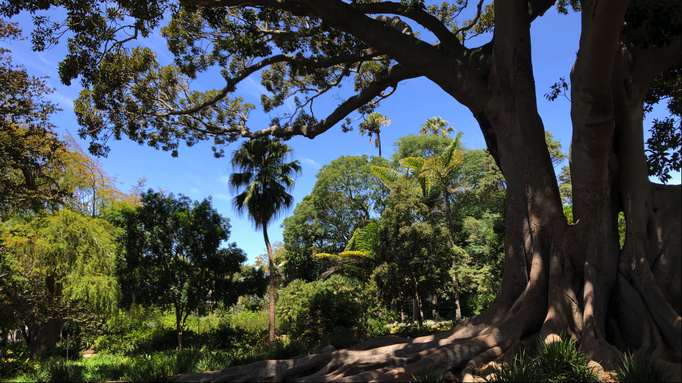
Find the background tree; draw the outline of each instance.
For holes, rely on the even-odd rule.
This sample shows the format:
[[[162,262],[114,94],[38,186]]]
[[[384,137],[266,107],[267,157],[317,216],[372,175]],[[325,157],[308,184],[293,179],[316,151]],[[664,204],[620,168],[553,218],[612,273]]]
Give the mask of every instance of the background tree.
[[[137,194],[134,189],[132,195],[128,195],[118,190],[116,178],[107,174],[104,170],[101,161],[90,156],[83,150],[73,137],[67,132],[65,138],[65,144],[69,150],[67,156],[68,166],[60,180],[63,185],[73,192],[73,196],[68,200],[67,207],[71,209],[93,217],[99,216],[115,202],[125,202],[132,207]]]
[[[2,231],[5,254],[12,265],[15,279],[19,278],[27,287],[8,298],[18,303],[22,302],[20,316],[29,329],[32,358],[38,359],[46,352],[53,350],[59,338],[66,319],[72,317],[81,306],[100,314],[109,314],[114,311],[118,300],[118,283],[113,273],[114,263],[114,229],[105,219],[84,217],[78,213],[65,209],[54,215],[36,218],[28,222],[14,222]]]
[[[70,194],[68,189],[59,184],[60,176],[66,165],[64,155],[68,152],[65,146],[55,135],[49,117],[58,109],[56,105],[42,98],[52,92],[46,85],[45,79],[31,76],[22,67],[13,65],[9,49],[0,48],[0,81],[3,85],[0,91],[0,166],[0,219],[5,219],[13,214],[29,211],[39,211],[46,208],[58,208]],[[0,40],[21,39],[21,32],[16,25],[0,19]]]
[[[343,156],[322,167],[316,176],[317,180],[310,195],[297,205],[292,216],[285,218],[283,223],[285,244],[287,251],[287,267],[291,276],[296,275],[309,281],[314,280],[324,266],[315,263],[312,256],[317,253],[335,254],[344,251],[356,230],[365,226],[371,219],[380,215],[384,208],[388,189],[371,174],[371,167],[377,165],[388,165],[388,161],[379,157],[364,156]],[[300,275],[296,274],[293,270],[305,271]]]
[[[370,146],[374,140],[375,147],[377,147],[379,151],[379,157],[382,157],[381,150],[381,141],[380,132],[382,126],[390,126],[391,120],[386,118],[388,116],[377,112],[373,112],[366,117],[364,121],[359,124],[359,135],[363,135],[367,134],[370,139]],[[374,134],[375,138],[372,137]]]
[[[452,126],[448,126],[448,122],[444,120],[440,117],[433,117],[426,120],[424,124],[420,126],[419,135],[432,134],[438,136],[442,136],[446,137],[455,130]]]
[[[377,259],[378,266],[371,277],[385,296],[385,300],[397,299],[403,302],[409,297],[413,302],[413,319],[421,324],[423,320],[423,299],[427,296],[433,294],[442,283],[448,280],[448,273],[453,262],[454,254],[448,240],[447,229],[431,225],[428,218],[429,209],[419,201],[418,197],[409,191],[399,187],[389,198],[390,206],[385,212],[378,232]]]
[[[293,197],[287,192],[293,188],[294,182],[293,177],[301,173],[301,167],[298,161],[287,162],[293,151],[288,145],[283,144],[280,140],[264,137],[243,142],[239,150],[233,151],[232,165],[235,172],[230,175],[229,184],[231,189],[238,194],[233,200],[233,206],[238,214],[248,214],[256,229],[262,228],[269,260],[269,270],[275,270],[274,263],[274,257],[267,233],[267,227],[271,220],[284,210],[290,208],[293,203]],[[275,273],[270,271],[269,298],[269,341],[272,345],[275,340]]]
[[[220,248],[222,242],[228,240],[230,232],[229,221],[212,208],[210,198],[198,203],[183,196],[176,198],[171,194],[164,196],[149,189],[142,197],[142,206],[131,209],[123,209],[114,220],[122,229],[117,239],[116,272],[119,282],[123,286],[121,304],[127,308],[132,304],[169,306],[174,308],[178,341],[178,349],[182,349],[182,334],[184,325],[190,312],[204,308],[208,299],[219,301],[235,300],[240,294],[232,278],[246,259],[244,252],[233,243]]]

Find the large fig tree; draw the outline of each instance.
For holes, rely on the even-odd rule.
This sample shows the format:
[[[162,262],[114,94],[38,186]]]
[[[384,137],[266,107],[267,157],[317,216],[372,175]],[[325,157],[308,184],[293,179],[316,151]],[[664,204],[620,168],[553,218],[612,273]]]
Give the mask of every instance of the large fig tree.
[[[42,49],[70,28],[69,53],[58,69],[64,84],[80,77],[84,90],[76,105],[82,136],[91,136],[93,153],[106,154],[108,137],[125,137],[177,154],[178,144],[213,139],[215,155],[223,155],[223,146],[240,138],[305,136],[311,139],[337,126],[347,131],[355,118],[368,115],[403,82],[424,76],[472,112],[507,183],[505,262],[500,292],[487,311],[442,334],[414,339],[384,338],[370,340],[353,348],[284,361],[263,361],[249,366],[230,368],[210,377],[252,380],[283,379],[369,381],[407,380],[435,367],[471,380],[473,370],[485,362],[540,337],[551,342],[562,334],[579,339],[584,350],[594,359],[607,364],[616,349],[641,349],[678,364],[682,349],[680,268],[681,187],[650,183],[644,143],[643,112],[652,85],[680,61],[681,11],[676,0],[560,0],[556,7],[565,13],[568,6],[582,13],[580,45],[570,77],[571,114],[573,130],[570,159],[574,224],[565,219],[552,161],[545,140],[545,126],[538,113],[532,58],[531,23],[554,6],[555,0],[500,0],[484,7],[481,0],[471,22],[457,23],[466,0],[426,7],[422,0],[385,1],[363,0],[183,0],[179,5],[173,2],[118,1],[99,4],[65,1],[53,2],[67,9],[68,23],[53,24],[39,17],[34,47]],[[259,70],[267,93],[261,99],[266,112],[294,96],[295,111],[264,126],[248,126],[248,113],[253,107],[234,95],[237,84]],[[349,79],[356,93],[342,101],[328,116],[315,116],[311,111],[315,98]],[[150,48],[134,47],[134,40],[152,33],[164,21],[161,31],[176,59],[172,65],[160,66]],[[224,81],[218,88],[202,92],[192,87],[191,81],[213,67],[220,68]],[[51,8],[49,1],[2,2],[4,15]],[[679,164],[679,122],[666,132],[653,136],[659,144],[672,146]],[[461,41],[488,30],[492,37],[480,46],[468,47]],[[624,248],[619,247],[617,222],[620,211],[625,213],[627,230]],[[670,166],[658,163],[654,173]],[[422,39],[435,35],[435,45]],[[663,82],[680,80],[673,75]]]

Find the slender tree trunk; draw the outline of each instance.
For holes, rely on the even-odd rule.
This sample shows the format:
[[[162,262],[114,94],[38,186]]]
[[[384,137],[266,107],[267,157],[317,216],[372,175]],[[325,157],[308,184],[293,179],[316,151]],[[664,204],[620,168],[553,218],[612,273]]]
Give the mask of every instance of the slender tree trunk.
[[[380,136],[380,132],[378,130],[376,134],[377,136],[376,141],[376,145],[378,149],[379,153],[379,157],[382,157],[381,144]]]
[[[452,224],[451,209],[450,198],[450,194],[447,190],[447,186],[445,186],[444,193],[444,198],[446,209],[446,217],[448,228],[449,238],[451,247],[455,246],[453,229]],[[453,256],[452,264],[453,272],[452,278],[455,289],[454,296],[455,306],[455,318],[458,322],[462,317],[461,311],[460,298],[458,290],[459,288],[457,277],[455,272],[456,268],[456,260]]]
[[[276,271],[274,263],[274,258],[271,247],[267,232],[267,225],[263,223],[263,233],[269,260],[269,302],[270,306],[269,311],[269,341],[270,345],[274,344],[275,340],[275,273]]]
[[[435,295],[432,295],[432,318],[434,321],[438,321],[439,319],[439,317],[437,308],[438,300],[437,295],[433,294]]]
[[[179,303],[176,298],[175,306],[176,322],[176,326],[178,341],[178,345],[177,349],[182,351],[182,342],[183,330],[184,324],[182,320],[182,313],[180,309],[180,303]]]
[[[8,339],[8,331],[3,329],[4,330],[0,330],[0,358],[4,358],[6,354],[7,353],[9,340]]]

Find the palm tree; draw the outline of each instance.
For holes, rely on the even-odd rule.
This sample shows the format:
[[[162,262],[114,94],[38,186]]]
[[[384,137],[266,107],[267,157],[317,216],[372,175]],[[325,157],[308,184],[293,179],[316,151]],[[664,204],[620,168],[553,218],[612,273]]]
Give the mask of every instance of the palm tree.
[[[232,165],[234,172],[230,175],[229,182],[230,189],[235,193],[239,193],[232,201],[233,207],[241,217],[246,213],[253,222],[256,229],[262,229],[269,259],[269,300],[270,304],[269,317],[269,341],[272,346],[275,339],[275,313],[275,300],[274,296],[275,286],[274,274],[275,270],[273,254],[267,232],[267,225],[282,212],[293,205],[293,196],[287,192],[293,188],[294,182],[293,177],[301,173],[301,167],[298,161],[286,162],[293,153],[292,149],[278,139],[273,139],[266,137],[262,137],[244,142],[240,148],[233,152]]]
[[[454,131],[454,127],[448,126],[448,121],[443,120],[441,117],[433,117],[426,120],[425,124],[420,126],[420,134],[426,134],[430,133],[435,135],[439,135],[444,137],[449,135],[449,133]]]
[[[387,116],[377,112],[372,112],[359,126],[359,135],[363,135],[367,133],[370,139],[370,145],[373,141],[372,134],[376,135],[375,143],[375,147],[379,148],[379,157],[381,157],[381,149],[380,130],[382,126],[386,126],[390,125],[391,121]]]

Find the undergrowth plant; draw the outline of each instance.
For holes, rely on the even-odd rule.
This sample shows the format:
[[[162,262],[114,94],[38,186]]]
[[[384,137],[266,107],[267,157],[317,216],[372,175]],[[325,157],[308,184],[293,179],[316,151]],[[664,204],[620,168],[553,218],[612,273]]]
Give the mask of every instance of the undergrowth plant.
[[[539,341],[535,351],[528,357],[524,350],[513,356],[511,362],[502,366],[486,378],[486,382],[529,382],[542,381],[555,383],[566,382],[599,382],[596,371],[588,366],[589,360],[578,347],[576,341],[570,339],[566,334],[561,335],[562,340],[547,344],[543,340]]]
[[[619,382],[670,382],[673,375],[668,372],[649,355],[642,352],[635,352],[634,354],[630,352],[621,353],[615,364],[615,368],[617,375],[615,379]]]
[[[437,383],[444,382],[443,377],[443,372],[436,370],[431,370],[422,376],[412,376],[411,382],[424,383],[428,382],[431,383]]]

